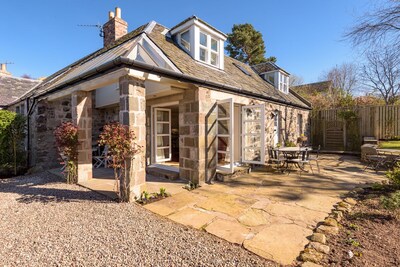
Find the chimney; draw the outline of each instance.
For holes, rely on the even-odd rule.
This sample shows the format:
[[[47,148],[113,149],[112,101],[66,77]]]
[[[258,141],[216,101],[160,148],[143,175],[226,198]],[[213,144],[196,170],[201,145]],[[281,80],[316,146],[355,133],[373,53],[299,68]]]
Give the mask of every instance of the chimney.
[[[1,65],[0,74],[11,75],[11,73],[7,71],[7,64],[5,63],[1,63]]]
[[[106,47],[110,45],[115,41],[125,35],[128,31],[128,23],[121,18],[121,9],[118,7],[115,8],[115,13],[111,11],[110,11],[108,16],[109,20],[103,25],[104,37],[103,41],[104,47]]]

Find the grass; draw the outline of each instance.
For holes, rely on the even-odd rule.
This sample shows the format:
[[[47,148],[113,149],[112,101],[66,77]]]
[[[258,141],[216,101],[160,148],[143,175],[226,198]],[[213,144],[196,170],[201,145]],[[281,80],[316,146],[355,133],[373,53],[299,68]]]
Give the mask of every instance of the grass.
[[[400,149],[400,141],[384,141],[379,143],[379,148],[384,149]]]

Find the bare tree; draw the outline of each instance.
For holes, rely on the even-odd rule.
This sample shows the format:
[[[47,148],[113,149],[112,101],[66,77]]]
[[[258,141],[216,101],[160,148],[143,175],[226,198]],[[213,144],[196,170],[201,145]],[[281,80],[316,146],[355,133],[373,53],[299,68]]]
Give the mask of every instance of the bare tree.
[[[353,44],[358,46],[368,43],[368,47],[383,44],[390,45],[399,51],[400,49],[400,0],[386,0],[385,4],[372,13],[364,14],[359,23],[358,23],[344,36],[352,40]]]
[[[337,93],[343,95],[352,95],[357,88],[358,79],[357,78],[357,66],[352,63],[343,63],[334,67],[327,72],[323,78],[324,80],[328,80],[332,81],[332,89],[337,90]]]
[[[289,78],[289,85],[290,89],[291,87],[300,85],[304,84],[304,80],[303,77],[295,75],[296,74],[291,74]]]
[[[367,62],[362,66],[361,74],[360,74],[363,84],[372,89],[372,91],[377,93],[382,96],[386,104],[394,104],[399,97],[400,89],[400,60],[398,56],[396,51],[391,48],[384,47],[383,49],[368,52],[366,55]]]

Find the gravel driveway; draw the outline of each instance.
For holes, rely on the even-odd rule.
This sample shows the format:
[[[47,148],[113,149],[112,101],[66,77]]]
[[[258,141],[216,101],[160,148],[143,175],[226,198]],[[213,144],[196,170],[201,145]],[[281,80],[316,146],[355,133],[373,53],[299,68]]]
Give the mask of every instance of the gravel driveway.
[[[125,266],[276,266],[276,264],[265,260],[237,246],[206,233],[180,225],[154,214],[135,204],[121,204],[113,202],[96,193],[75,185],[67,185],[56,176],[46,173],[0,180],[0,266]]]

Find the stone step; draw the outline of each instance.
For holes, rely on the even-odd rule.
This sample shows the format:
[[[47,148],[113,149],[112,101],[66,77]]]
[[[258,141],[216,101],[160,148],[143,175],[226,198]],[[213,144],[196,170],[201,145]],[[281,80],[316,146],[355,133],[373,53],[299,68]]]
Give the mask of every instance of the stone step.
[[[234,171],[235,172],[231,173],[224,172],[217,170],[216,177],[217,180],[223,182],[227,182],[234,179],[235,178],[249,173],[250,169],[250,167],[246,166],[242,167],[234,167]]]
[[[178,180],[179,178],[179,171],[166,170],[166,169],[155,166],[148,166],[146,169],[146,173],[153,176],[158,177],[165,178],[171,180]]]

